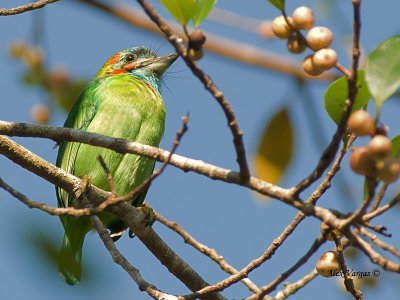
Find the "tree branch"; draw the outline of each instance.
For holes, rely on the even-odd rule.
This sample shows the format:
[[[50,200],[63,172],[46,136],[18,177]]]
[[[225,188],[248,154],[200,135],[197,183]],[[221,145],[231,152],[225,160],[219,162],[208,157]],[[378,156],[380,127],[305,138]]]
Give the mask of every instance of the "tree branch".
[[[247,300],[262,300],[264,296],[268,294],[274,290],[277,286],[292,274],[299,268],[308,261],[308,260],[319,248],[326,241],[326,237],[322,236],[315,240],[307,252],[291,267],[288,270],[281,274],[273,281],[267,285],[261,288],[261,292],[245,299]]]
[[[250,172],[248,167],[245,148],[242,137],[243,133],[239,125],[234,112],[228,100],[220,90],[216,86],[208,75],[204,73],[202,69],[193,61],[188,57],[186,49],[183,45],[181,40],[171,29],[168,25],[158,14],[150,3],[145,0],[136,0],[142,7],[150,18],[158,27],[161,30],[168,40],[185,62],[194,75],[202,82],[206,90],[209,91],[221,107],[225,115],[231,132],[233,136],[233,141],[235,148],[240,171],[240,178],[242,182],[248,182],[250,176]]]
[[[277,293],[273,300],[284,300],[289,296],[295,294],[298,290],[302,288],[311,281],[319,275],[315,268],[313,270],[297,281],[293,283],[286,285],[285,288]]]
[[[344,216],[338,212],[333,212],[327,209],[303,202],[297,199],[293,199],[288,195],[290,190],[286,190],[262,181],[251,176],[249,183],[245,184],[241,182],[239,174],[234,172],[201,162],[178,156],[174,154],[171,158],[171,164],[175,165],[184,170],[192,170],[213,179],[217,179],[245,186],[258,191],[263,194],[269,195],[299,210],[306,215],[311,215],[319,219],[333,228],[343,230],[343,224],[345,224],[345,219],[338,218]],[[157,148],[126,141],[121,139],[115,139],[92,133],[78,131],[67,128],[53,128],[45,126],[36,126],[3,122],[0,121],[0,132],[7,131],[11,129],[18,129],[22,132],[21,136],[29,136],[28,131],[35,136],[50,136],[56,140],[67,140],[80,142],[113,149],[121,153],[133,153],[146,156],[157,160],[164,161],[168,158],[168,152]],[[75,191],[71,186],[65,184],[65,176],[70,175],[63,171],[60,173],[51,168],[43,168],[35,166],[35,160],[37,156],[28,156],[23,152],[27,150],[3,136],[0,136],[0,153],[34,173],[57,185],[71,193]],[[385,258],[375,259],[376,255],[369,251],[364,251],[373,261],[380,265],[388,262]],[[385,268],[391,271],[398,272],[397,265],[390,261]],[[354,238],[351,233],[344,231],[345,235],[349,238]],[[365,245],[356,243],[360,249],[365,250]],[[77,190],[80,187],[81,181],[77,179]],[[102,199],[109,197],[108,192]],[[24,133],[24,128],[28,130]],[[21,153],[20,149],[25,149]]]
[[[210,258],[220,266],[222,270],[230,274],[234,275],[238,273],[239,271],[229,264],[222,256],[218,254],[216,250],[210,248],[199,242],[192,236],[187,232],[180,226],[176,222],[170,221],[163,217],[159,213],[155,212],[158,221],[177,233],[183,238],[185,242],[193,247],[197,250]],[[247,286],[249,290],[255,293],[259,292],[259,288],[248,278],[243,278],[241,281]]]
[[[111,149],[119,153],[130,153],[144,156],[162,162],[167,161],[170,152],[154,147],[122,139],[109,137],[94,133],[80,131],[75,129],[59,127],[53,127],[0,121],[0,134],[4,134],[10,136],[33,137],[46,138],[51,139],[57,142],[66,141],[78,142],[100,147]],[[238,172],[208,164],[200,160],[195,160],[175,154],[171,156],[170,164],[186,172],[191,171],[208,177],[212,179],[240,185],[248,187],[270,197],[274,198],[285,199],[282,201],[292,202],[288,196],[290,191],[281,187],[263,181],[252,176],[247,183],[243,183]]]
[[[7,8],[0,8],[0,16],[7,16],[19,14],[29,11],[39,9],[49,4],[54,3],[59,1],[61,0],[40,0],[35,2],[24,5],[18,7],[6,9]]]
[[[116,247],[106,228],[104,226],[98,216],[95,215],[90,217],[92,224],[94,228],[97,232],[104,245],[109,252],[114,262],[119,265],[127,272],[137,285],[140,291],[144,291],[150,296],[154,299],[161,300],[166,298],[164,297],[170,297],[167,299],[172,299],[173,296],[162,292],[153,285],[144,280],[141,275],[138,269],[131,265],[129,261],[124,257]],[[87,201],[86,199],[87,204],[91,204]],[[173,297],[176,299],[178,297]]]
[[[202,278],[160,238],[148,224],[144,212],[126,203],[119,203],[109,207],[106,210],[114,214],[124,222],[163,265],[165,265],[171,273],[188,287],[193,292],[209,285],[206,281]],[[74,176],[51,164],[23,147],[3,136],[0,136],[0,153],[24,168],[71,193],[76,197],[80,197],[83,191],[82,180]],[[109,198],[110,194],[94,186],[90,186],[85,192],[85,194],[93,206],[99,205],[103,200]],[[224,299],[219,293],[202,297],[202,299],[213,300],[219,299],[220,300]]]

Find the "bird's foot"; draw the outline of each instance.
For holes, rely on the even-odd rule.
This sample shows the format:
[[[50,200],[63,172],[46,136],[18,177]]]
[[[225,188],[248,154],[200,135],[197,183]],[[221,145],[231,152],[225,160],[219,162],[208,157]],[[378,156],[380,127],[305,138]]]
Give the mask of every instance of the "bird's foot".
[[[80,187],[79,188],[79,197],[83,194],[84,194],[89,190],[90,186],[90,177],[87,175],[85,175],[81,177],[82,181],[82,183]]]
[[[157,218],[156,219],[156,215],[153,209],[148,204],[144,203],[140,206],[136,208],[140,209],[143,213],[144,212],[146,216],[145,219],[146,223],[145,226],[152,226],[155,222]],[[129,230],[129,237],[132,238],[136,235],[131,231],[133,230]]]

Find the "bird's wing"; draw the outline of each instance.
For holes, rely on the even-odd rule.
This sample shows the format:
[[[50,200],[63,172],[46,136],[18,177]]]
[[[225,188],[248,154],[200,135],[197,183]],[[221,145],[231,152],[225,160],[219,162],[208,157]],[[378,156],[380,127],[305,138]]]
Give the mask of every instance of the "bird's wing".
[[[92,81],[81,94],[73,106],[64,125],[64,127],[82,130],[86,130],[95,115],[99,102],[94,95],[94,90],[97,86],[98,82]],[[74,173],[75,159],[81,144],[73,142],[61,142],[57,158],[56,165],[72,175]],[[64,190],[56,186],[58,205],[60,207],[68,207],[69,202],[72,197]]]

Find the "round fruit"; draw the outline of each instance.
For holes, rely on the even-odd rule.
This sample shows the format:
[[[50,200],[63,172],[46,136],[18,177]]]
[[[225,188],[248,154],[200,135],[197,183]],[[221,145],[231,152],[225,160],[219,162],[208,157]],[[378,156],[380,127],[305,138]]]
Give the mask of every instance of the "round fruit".
[[[313,76],[317,76],[323,73],[324,71],[324,70],[315,66],[312,60],[312,55],[308,55],[303,61],[302,66],[303,69],[308,75]]]
[[[283,39],[289,38],[293,33],[292,29],[290,27],[287,23],[284,17],[285,16],[279,16],[275,18],[272,23],[272,30],[276,37]],[[293,22],[291,17],[287,17],[287,18],[292,25],[292,21]]]
[[[379,167],[377,171],[377,176],[386,183],[389,184],[394,182],[399,178],[400,174],[400,161],[397,159],[393,157],[387,157],[383,162],[382,166]]]
[[[330,230],[332,231],[327,235],[327,240],[332,241],[334,240],[334,236],[336,236],[337,239],[340,239],[342,236],[342,234],[339,230],[335,229],[334,230]],[[321,223],[320,228],[321,235],[322,234],[324,234],[324,232],[329,230],[331,228],[325,223]]]
[[[383,158],[387,156],[391,153],[392,149],[392,144],[391,140],[387,137],[383,135],[375,135],[370,141],[368,147],[370,153],[376,158]]]
[[[325,277],[330,277],[334,276],[341,271],[341,269],[337,253],[333,251],[330,251],[326,252],[321,256],[317,262],[316,267],[317,272],[321,275]]]
[[[363,175],[370,175],[374,174],[375,170],[375,161],[368,148],[366,147],[357,147],[352,149],[352,152],[350,158],[350,166],[353,171],[358,174]]]
[[[315,52],[312,58],[314,65],[318,68],[325,70],[331,69],[332,68],[336,65],[337,61],[337,54],[335,50],[329,48],[324,48]]]
[[[373,119],[369,113],[367,111],[363,110],[357,110],[351,114],[347,123],[347,125],[350,131],[354,134],[358,136],[362,136],[371,135],[375,132],[375,124]]]
[[[314,16],[313,11],[309,8],[305,6],[301,6],[301,7],[296,8],[292,15],[293,23],[293,24],[296,29],[309,29],[313,27],[314,25]]]
[[[201,49],[206,40],[206,37],[201,29],[196,29],[190,34],[189,39],[189,48],[193,48],[193,49],[197,50]]]
[[[307,41],[309,46],[315,51],[320,49],[329,47],[333,40],[333,34],[331,30],[325,27],[320,26],[318,27],[314,27],[311,29],[309,31],[306,38]]]
[[[288,39],[287,43],[287,47],[290,52],[295,54],[299,54],[305,51],[307,47],[307,46],[303,38],[300,36],[296,34],[294,34]]]
[[[188,52],[188,56],[194,61],[196,61],[200,60],[203,56],[203,50],[201,49],[196,50],[192,48],[189,48]]]

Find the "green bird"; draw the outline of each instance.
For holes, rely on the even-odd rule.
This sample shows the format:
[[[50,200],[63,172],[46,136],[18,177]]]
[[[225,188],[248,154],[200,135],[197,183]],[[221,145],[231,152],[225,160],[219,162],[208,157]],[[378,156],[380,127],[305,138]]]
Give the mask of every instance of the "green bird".
[[[117,138],[121,138],[149,145],[158,147],[164,132],[165,124],[165,107],[160,94],[161,83],[163,74],[177,58],[176,54],[160,56],[144,47],[134,47],[122,51],[112,56],[103,66],[92,81],[88,84],[76,101],[63,127],[73,128],[89,132],[93,132]],[[61,142],[57,159],[57,166],[76,176],[88,176],[91,184],[104,190],[110,190],[106,174],[97,159],[101,155],[112,174],[115,185],[115,192],[119,195],[125,195],[139,185],[150,176],[154,168],[155,160],[131,154],[121,154],[107,149],[74,142]],[[85,217],[80,218],[69,216],[60,216],[65,231],[62,243],[59,261],[59,270],[61,275],[70,286],[80,283],[82,249],[85,236],[92,228],[89,218]],[[126,231],[126,225],[110,213],[103,212],[98,215],[102,221],[109,230],[112,238],[116,240]],[[56,188],[58,207],[81,207],[78,200],[60,188]],[[132,205],[139,206],[143,203],[147,190],[130,200]]]

